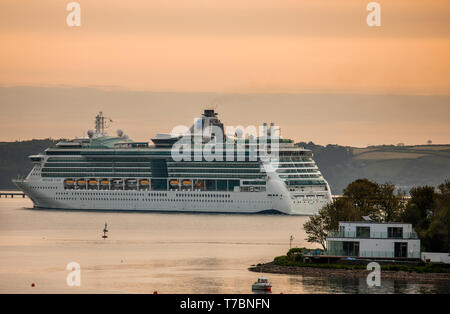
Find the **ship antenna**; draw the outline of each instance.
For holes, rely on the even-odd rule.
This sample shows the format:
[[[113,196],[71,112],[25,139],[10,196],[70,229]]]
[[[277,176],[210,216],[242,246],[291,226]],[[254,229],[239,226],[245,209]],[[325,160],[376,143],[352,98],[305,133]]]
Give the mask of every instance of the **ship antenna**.
[[[98,115],[96,117],[95,126],[95,130],[97,134],[102,134],[102,136],[105,132],[105,128],[109,127],[107,125],[106,127],[105,120],[111,122],[112,124],[113,120],[111,119],[103,116],[103,112],[101,110]]]
[[[98,134],[102,134],[104,131],[104,120],[103,113],[101,110],[97,116],[96,115],[95,128],[95,132]]]

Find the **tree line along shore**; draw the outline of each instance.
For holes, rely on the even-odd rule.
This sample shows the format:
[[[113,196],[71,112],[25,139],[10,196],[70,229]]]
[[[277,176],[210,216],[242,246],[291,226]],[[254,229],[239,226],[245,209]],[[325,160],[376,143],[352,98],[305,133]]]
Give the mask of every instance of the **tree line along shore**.
[[[249,270],[254,272],[269,273],[284,274],[308,276],[331,277],[366,277],[372,270],[367,270],[365,265],[324,264],[303,263],[299,262],[294,263],[283,260],[284,256],[276,257],[274,261],[249,267]],[[381,265],[381,277],[388,279],[411,280],[430,281],[441,280],[450,281],[450,268],[438,266],[418,265],[414,266],[410,265]]]
[[[375,222],[393,223],[397,222],[410,223],[421,239],[421,252],[435,252],[450,253],[450,181],[447,180],[436,188],[429,186],[420,186],[412,188],[409,192],[411,198],[405,198],[405,192],[395,190],[395,185],[388,183],[381,184],[365,179],[358,179],[351,183],[345,188],[343,196],[324,206],[316,215],[309,217],[303,226],[307,236],[306,240],[311,243],[319,244],[322,248],[314,250],[303,248],[291,248],[286,255],[275,257],[272,262],[249,267],[250,271],[261,272],[327,276],[366,276],[370,272],[366,268],[371,259],[334,259],[325,263],[312,262],[308,256],[311,251],[326,252],[326,239],[329,232],[338,230],[339,221],[360,221],[368,217]],[[442,264],[426,263],[418,259],[414,261],[390,261],[386,259],[380,262],[382,274],[385,278],[434,280],[450,280],[450,265]]]

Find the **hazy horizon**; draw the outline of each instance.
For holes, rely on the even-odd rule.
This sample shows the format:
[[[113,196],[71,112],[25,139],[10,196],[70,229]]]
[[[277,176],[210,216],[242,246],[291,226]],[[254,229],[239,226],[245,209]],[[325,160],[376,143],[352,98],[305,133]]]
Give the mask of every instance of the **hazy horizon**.
[[[45,138],[64,138],[85,137],[87,131],[94,128],[94,117],[100,111],[115,121],[107,132],[113,135],[120,128],[133,139],[139,141],[148,141],[158,133],[170,133],[173,127],[180,125],[191,126],[195,117],[199,117],[205,108],[215,106],[224,125],[238,126],[261,125],[265,122],[273,122],[281,127],[281,135],[285,138],[324,145],[331,144],[360,147],[371,145],[393,144],[420,145],[432,140],[434,144],[450,144],[450,125],[447,120],[450,115],[450,96],[442,95],[387,95],[295,93],[286,94],[274,93],[266,94],[258,93],[236,94],[130,91],[121,89],[26,87],[0,87],[0,102],[3,113],[0,117],[1,132],[0,141],[9,141]]]

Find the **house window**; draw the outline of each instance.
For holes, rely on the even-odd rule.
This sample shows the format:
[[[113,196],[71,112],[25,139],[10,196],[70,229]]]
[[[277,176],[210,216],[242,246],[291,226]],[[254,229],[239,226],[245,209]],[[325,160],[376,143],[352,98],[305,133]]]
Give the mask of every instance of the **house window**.
[[[403,238],[403,228],[401,227],[388,227],[388,238]]]
[[[408,243],[406,242],[395,242],[394,245],[394,257],[399,258],[407,258],[408,247]]]
[[[346,256],[359,256],[359,242],[355,242],[345,241],[343,243],[343,255]]]
[[[359,238],[370,238],[370,227],[356,227],[356,236]]]

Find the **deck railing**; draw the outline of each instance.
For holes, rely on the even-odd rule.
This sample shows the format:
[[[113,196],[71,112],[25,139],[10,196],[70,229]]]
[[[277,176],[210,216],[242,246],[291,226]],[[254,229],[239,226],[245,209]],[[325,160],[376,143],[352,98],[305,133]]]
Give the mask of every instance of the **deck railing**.
[[[353,231],[349,232],[337,231],[329,231],[328,233],[328,237],[333,238],[364,238],[371,239],[369,238],[378,239],[417,239],[419,238],[416,232],[403,232],[402,236],[401,237],[394,235],[390,234],[387,232],[370,232],[370,234],[360,233],[359,235],[358,233]]]
[[[337,256],[358,257],[363,257],[368,258],[366,257],[379,258],[420,258],[420,252],[409,252],[408,251],[407,256],[395,256],[395,255],[394,251],[370,251],[350,252],[346,251],[337,249],[333,250],[325,251],[324,255]]]

